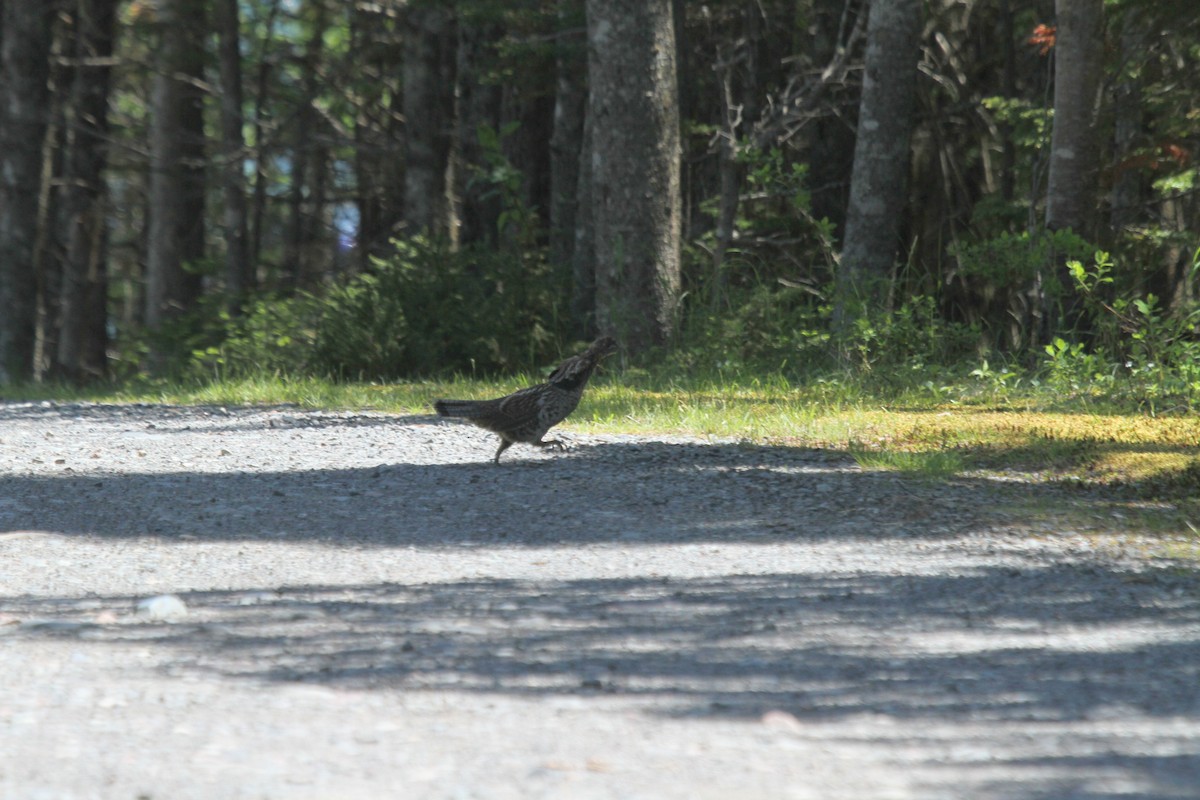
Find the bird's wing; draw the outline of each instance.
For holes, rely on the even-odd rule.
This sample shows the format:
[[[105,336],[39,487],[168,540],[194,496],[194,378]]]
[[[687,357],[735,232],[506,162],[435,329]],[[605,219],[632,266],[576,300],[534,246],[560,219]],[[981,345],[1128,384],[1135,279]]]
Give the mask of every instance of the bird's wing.
[[[544,385],[539,385],[520,390],[500,399],[495,412],[495,418],[503,420],[505,427],[515,429],[535,424],[539,421],[543,397],[548,387]]]

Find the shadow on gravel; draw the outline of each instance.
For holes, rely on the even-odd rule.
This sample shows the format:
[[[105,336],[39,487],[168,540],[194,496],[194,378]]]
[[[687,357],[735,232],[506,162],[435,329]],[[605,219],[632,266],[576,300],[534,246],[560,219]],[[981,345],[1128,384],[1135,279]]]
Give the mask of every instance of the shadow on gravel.
[[[767,574],[688,579],[485,580],[413,585],[390,584],[285,587],[181,593],[190,615],[180,624],[153,624],[130,614],[135,598],[42,599],[0,598],[0,607],[26,619],[53,618],[60,624],[28,630],[43,636],[63,632],[99,646],[129,642],[164,647],[171,670],[211,672],[251,680],[312,682],[347,688],[458,689],[520,693],[607,693],[668,699],[659,709],[667,714],[755,716],[773,708],[816,719],[872,712],[913,721],[968,715],[977,720],[1074,721],[1108,713],[1200,718],[1200,605],[1196,574],[1175,569],[1137,574],[1063,565],[952,576]],[[93,623],[106,610],[117,622]]]
[[[798,736],[821,737],[819,723],[862,716],[894,721],[869,735],[896,738],[934,754],[953,747],[981,752],[981,770],[1008,766],[1029,779],[1007,781],[996,797],[1103,797],[1077,791],[1083,776],[1136,773],[1156,786],[1200,786],[1200,603],[1194,574],[1176,570],[1134,574],[1063,565],[952,576],[775,574],[679,580],[469,581],[421,585],[306,586],[182,594],[191,611],[186,621],[173,625],[145,622],[129,615],[133,597],[51,601],[0,598],[0,607],[28,618],[54,617],[60,624],[41,630],[35,625],[12,636],[77,636],[81,646],[151,648],[159,671],[174,676],[212,675],[255,682],[316,684],[338,689],[502,693],[525,697],[574,696],[630,702],[645,712],[692,719],[731,718],[754,721],[770,710],[795,716]],[[1078,776],[1060,792],[1045,790],[1049,774]],[[92,623],[108,611],[109,623]]]
[[[487,544],[517,547],[599,542],[634,545],[660,543],[952,537],[1014,524],[1054,533],[1106,522],[1114,500],[1101,494],[1028,483],[1006,483],[971,477],[915,480],[893,472],[861,472],[849,455],[837,451],[720,444],[614,443],[580,446],[571,453],[522,459],[528,449],[495,466],[488,436],[476,462],[428,465],[392,463],[357,469],[148,473],[82,475],[66,469],[52,476],[0,476],[0,530],[37,530],[99,537],[202,541],[317,541],[333,545],[450,547]]]
[[[399,425],[429,422],[437,418],[433,415],[404,415],[350,411],[344,412],[317,412],[295,405],[231,406],[207,405],[117,404],[83,403],[58,404],[46,402],[8,403],[0,402],[0,425],[9,421],[40,421],[53,424],[66,420],[92,420],[120,427],[123,420],[128,420],[129,429],[139,431],[148,430],[157,436],[191,432],[195,427],[211,433],[300,428],[319,428],[393,427]],[[161,425],[176,425],[181,421],[194,424],[175,427],[157,427]]]

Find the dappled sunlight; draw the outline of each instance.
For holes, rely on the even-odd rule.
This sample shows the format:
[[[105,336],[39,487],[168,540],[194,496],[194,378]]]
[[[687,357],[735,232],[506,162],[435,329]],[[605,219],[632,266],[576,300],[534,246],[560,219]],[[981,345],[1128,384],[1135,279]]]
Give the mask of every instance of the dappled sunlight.
[[[295,407],[191,409],[30,406],[2,408],[11,427],[29,426],[21,441],[0,438],[0,643],[37,660],[37,670],[15,667],[18,701],[61,709],[68,720],[152,719],[163,698],[208,710],[260,703],[342,718],[343,706],[382,708],[424,737],[453,712],[468,730],[506,737],[634,725],[681,731],[725,754],[732,740],[757,757],[833,747],[853,770],[867,757],[933,788],[946,762],[971,767],[970,797],[1018,797],[1059,780],[1082,786],[1098,753],[1141,789],[1162,786],[1153,769],[1187,775],[1189,765],[1145,761],[1147,753],[1200,758],[1200,598],[1189,562],[1128,557],[1118,498],[1027,478],[1012,482],[979,469],[941,474],[862,466],[863,451],[692,437],[565,434],[573,449],[549,455],[526,448],[500,467],[488,462],[490,443],[483,432],[383,413],[299,412]],[[156,597],[170,598],[181,612],[170,623],[141,610]],[[108,687],[96,702],[57,688],[98,682]],[[1130,537],[1129,548],[1161,547],[1163,538]],[[36,735],[55,742],[76,734],[39,727]],[[1009,765],[1002,788],[989,788],[995,766]],[[201,731],[199,747],[222,736]]]

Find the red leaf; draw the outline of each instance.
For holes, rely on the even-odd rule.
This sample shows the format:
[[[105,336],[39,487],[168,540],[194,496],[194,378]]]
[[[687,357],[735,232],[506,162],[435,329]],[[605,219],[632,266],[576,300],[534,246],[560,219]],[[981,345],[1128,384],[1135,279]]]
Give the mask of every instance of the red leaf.
[[[1056,43],[1056,26],[1043,24],[1039,24],[1033,30],[1027,41],[1028,44],[1039,47],[1039,55],[1046,56]]]

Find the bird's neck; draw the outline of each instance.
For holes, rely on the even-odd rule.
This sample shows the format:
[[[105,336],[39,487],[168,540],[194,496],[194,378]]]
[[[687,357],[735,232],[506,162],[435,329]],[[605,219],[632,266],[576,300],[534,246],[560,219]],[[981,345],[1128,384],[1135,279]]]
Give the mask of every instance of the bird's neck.
[[[582,387],[588,380],[592,371],[592,367],[587,367],[562,378],[557,380],[552,380],[551,383],[555,387],[565,391],[573,391]]]

